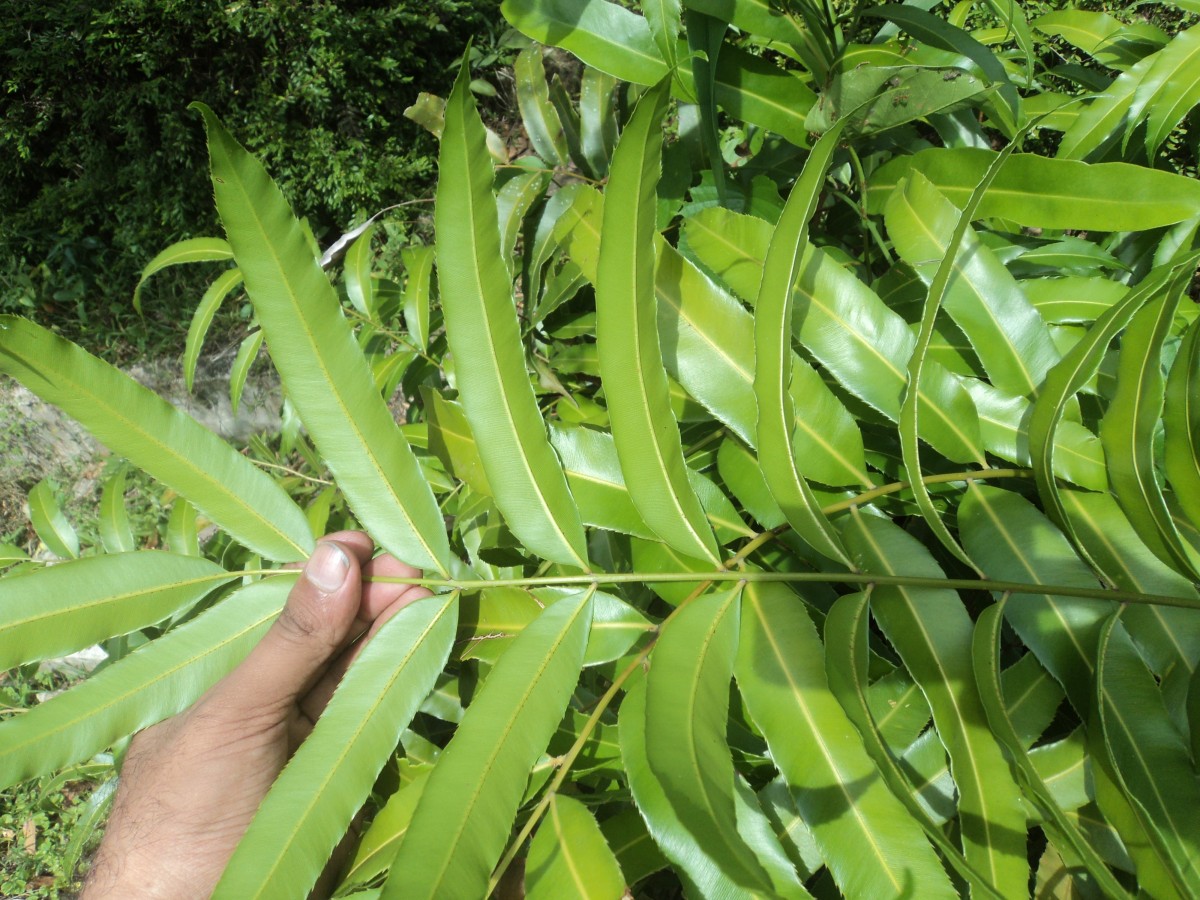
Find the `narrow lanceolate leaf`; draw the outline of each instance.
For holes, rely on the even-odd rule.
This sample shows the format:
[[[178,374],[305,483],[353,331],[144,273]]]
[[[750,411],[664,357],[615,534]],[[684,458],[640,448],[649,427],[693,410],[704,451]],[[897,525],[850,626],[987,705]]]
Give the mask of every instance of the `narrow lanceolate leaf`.
[[[1165,501],[1155,468],[1154,439],[1162,417],[1165,388],[1161,360],[1164,341],[1170,332],[1181,290],[1169,290],[1166,294],[1153,300],[1134,316],[1122,337],[1117,370],[1117,389],[1101,423],[1100,435],[1105,451],[1113,493],[1138,533],[1159,558],[1192,580],[1200,580],[1200,559],[1181,537]]]
[[[401,250],[401,256],[407,275],[403,298],[403,309],[405,326],[417,347],[423,350],[428,347],[429,339],[430,297],[433,265],[435,256],[435,248],[418,245]]]
[[[158,253],[144,269],[134,291],[133,304],[136,310],[141,311],[140,296],[142,285],[152,275],[170,266],[184,263],[228,260],[234,258],[233,250],[227,242],[218,238],[193,238],[177,242]]]
[[[261,329],[257,329],[241,341],[233,363],[231,367],[229,387],[232,413],[236,416],[250,369],[257,358],[263,344],[264,336]]]
[[[493,170],[487,154],[483,124],[473,104],[465,75],[461,75],[446,106],[446,126],[441,143],[435,220],[440,295],[460,393],[496,503],[514,534],[531,550],[546,559],[587,569],[585,533],[562,469],[551,447],[527,372],[507,266],[502,255],[495,200],[492,193]]]
[[[979,357],[1016,385],[1015,394],[1030,393],[1009,367],[1025,374],[1025,360],[1020,353],[1003,353],[1006,335],[995,323],[1004,306],[1013,307],[1019,322],[1042,324],[998,259],[982,256],[986,249],[978,245],[970,224],[974,212],[1000,168],[1016,146],[1015,140],[994,160],[960,212],[940,196],[919,173],[895,195],[888,208],[905,221],[894,222],[896,229],[912,228],[926,236],[927,244],[914,248],[917,256],[930,251],[942,259],[919,276],[930,285],[923,304],[916,344],[908,362],[908,384],[901,407],[899,435],[905,472],[921,514],[941,544],[962,562],[971,565],[971,561],[943,521],[922,478],[919,437],[920,399],[916,389],[921,383],[938,313],[943,305],[957,309],[956,321],[965,332],[971,326],[970,338]],[[996,310],[984,297],[987,289],[998,289],[1006,294]],[[999,337],[1000,353],[980,352],[979,347]],[[926,215],[938,218],[935,231],[924,230]],[[916,212],[915,221],[903,214],[907,209]],[[917,260],[909,259],[914,268],[921,264]],[[997,282],[985,287],[980,281]]]
[[[972,482],[959,509],[959,523],[963,543],[975,564],[990,578],[1030,583],[1058,584],[1094,588],[1098,580],[1055,526],[1026,499],[1013,492]],[[1047,670],[1063,685],[1071,702],[1083,716],[1088,711],[1095,664],[1094,650],[1102,620],[1112,612],[1112,604],[1106,601],[1027,594],[1015,595],[1005,610],[1009,622]]]
[[[370,826],[363,835],[338,890],[351,885],[362,884],[385,872],[407,830],[419,799],[427,782],[432,766],[422,764],[409,770],[409,779],[390,797],[372,821]]]
[[[609,900],[622,896],[627,882],[614,855],[593,815],[582,802],[556,793],[552,798],[545,817],[531,844],[525,867],[526,896],[532,900]]]
[[[14,376],[36,394],[76,418],[105,445],[180,494],[189,498],[202,513],[240,542],[266,558],[279,561],[294,561],[306,558],[314,544],[304,515],[277,483],[207,429],[113,367],[35,324],[16,318],[0,317],[0,370]]]
[[[243,588],[218,605],[109,666],[78,685],[24,713],[0,723],[0,786],[4,787],[90,757],[119,739],[184,709],[241,660],[256,643],[282,607],[295,578],[278,575]]]
[[[1067,817],[1033,763],[1009,716],[1001,680],[999,652],[1004,607],[1008,603],[1021,603],[1019,599],[1003,599],[980,614],[974,633],[972,650],[975,678],[992,731],[1003,747],[1024,790],[1026,797],[1034,803],[1045,820],[1053,824],[1058,837],[1065,840],[1095,882],[1110,897],[1120,898],[1129,896],[1096,851],[1076,826],[1074,821]]]
[[[31,522],[38,537],[55,556],[64,559],[73,559],[79,556],[80,544],[77,532],[59,505],[53,488],[48,480],[43,479],[28,493],[27,500]],[[0,359],[0,368],[4,364]]]
[[[970,227],[963,233],[942,305],[970,341],[994,387],[1014,396],[1032,396],[1059,355],[1046,326],[998,257],[984,245]],[[920,173],[913,172],[904,186],[893,193],[884,219],[899,255],[915,269],[927,285],[931,284],[941,261],[945,258],[961,212]]]
[[[208,560],[159,552],[150,551],[137,553],[116,553],[80,559],[42,569],[19,580],[0,581],[0,671],[31,661],[64,655],[116,635],[124,634],[162,620],[191,604],[233,576]]]
[[[1068,517],[1082,546],[1108,581],[1120,589],[1169,596],[1200,598],[1193,583],[1159,560],[1146,546],[1111,494],[1064,490],[1061,496]],[[1183,696],[1200,659],[1200,617],[1192,610],[1149,604],[1135,604],[1126,608],[1122,614],[1124,625],[1150,667],[1163,680],[1164,694],[1173,687]]]
[[[661,784],[650,768],[647,758],[646,688],[643,680],[626,692],[621,704],[619,718],[619,737],[622,761],[635,804],[656,844],[674,865],[684,883],[692,887],[697,896],[727,898],[731,900],[749,900],[758,895],[735,884],[721,866],[702,848],[693,834],[683,823],[667,798]]]
[[[507,21],[525,35],[540,43],[558,46],[568,50],[588,65],[628,82],[647,85],[655,84],[669,73],[669,68],[655,45],[647,21],[632,11],[612,3],[591,3],[581,6],[571,0],[505,0],[500,9]]]
[[[737,626],[741,587],[729,591],[707,595],[683,607],[663,632],[655,648],[647,681],[645,748],[649,765],[681,823],[728,877],[743,888],[772,894],[771,878],[738,831],[735,797],[735,769],[724,737],[727,725],[729,688],[737,649]]]
[[[793,289],[808,242],[808,225],[818,203],[828,167],[842,130],[837,124],[814,145],[801,176],[794,185],[766,253],[756,307],[754,339],[755,357],[754,389],[758,408],[757,435],[760,460],[769,489],[795,532],[818,552],[842,565],[851,566],[840,539],[807,484],[792,441],[795,414],[790,393]]]
[[[847,390],[894,421],[898,419],[907,380],[906,367],[916,341],[906,322],[853,274],[820,248],[809,247],[800,265],[792,326],[798,339]],[[772,226],[761,219],[712,207],[687,219],[684,226],[690,249],[744,299],[756,299],[762,278],[762,267],[771,238]],[[920,388],[921,409],[928,412],[922,419],[920,436],[936,450],[954,461],[984,463],[977,414],[964,388],[943,367],[932,362],[926,365]]]
[[[648,24],[653,39],[667,65],[673,68],[676,63],[676,46],[681,29],[681,7],[680,0],[640,0],[641,11]]]
[[[958,791],[958,815],[966,857],[1003,896],[1024,896],[1028,875],[1025,851],[1026,816],[1019,803],[1019,791],[989,727],[972,675],[970,653],[973,624],[955,592],[936,588],[876,587],[871,604],[876,620],[929,701],[938,735],[948,751],[953,779]],[[941,578],[945,575],[923,546],[893,523],[871,516],[856,514],[846,523],[845,541],[863,571]]]
[[[1177,353],[1167,381],[1163,416],[1165,472],[1176,498],[1194,527],[1200,528],[1200,318],[1189,329]]]
[[[535,152],[546,162],[552,165],[565,163],[569,158],[561,121],[550,99],[542,59],[543,48],[536,43],[520,53],[514,64],[517,98],[523,123]]]
[[[351,245],[346,252],[343,263],[346,291],[352,305],[360,314],[369,318],[374,318],[375,300],[371,274],[374,261],[371,248],[374,231],[374,224],[369,222],[365,230]]]
[[[1200,101],[1200,27],[1193,27],[1175,35],[1167,46],[1153,55],[1153,61],[1135,90],[1128,128],[1130,132],[1144,115],[1146,122],[1145,144],[1147,153],[1152,159],[1171,132]]]
[[[752,447],[756,447],[757,408],[754,393],[753,318],[737,300],[660,237],[656,237],[655,293],[658,303],[658,324],[664,367],[696,400]],[[795,414],[795,429],[792,436],[797,458],[805,460],[806,474],[823,484],[873,484],[865,468],[861,435],[852,416],[813,367],[791,351],[791,393]],[[571,206],[561,219],[562,244],[590,281],[595,281],[604,198],[594,189],[580,185]]]
[[[1151,54],[1138,62],[1129,70],[1123,73],[1106,89],[1098,94],[1080,114],[1063,135],[1056,156],[1061,159],[1084,159],[1100,148],[1110,146],[1128,134],[1129,115],[1137,88],[1155,60],[1157,54]]]
[[[599,179],[607,174],[609,162],[617,140],[618,131],[616,110],[617,80],[610,75],[592,67],[586,67],[581,79],[579,103],[581,151],[587,168]]]
[[[186,337],[183,364],[185,383],[189,391],[193,389],[196,366],[206,336],[214,316],[224,300],[243,280],[241,270],[234,268],[223,272],[206,290],[193,314]]]
[[[1179,269],[1163,267],[1153,271],[1099,318],[1084,338],[1080,339],[1048,375],[1029,419],[1028,432],[1029,453],[1040,497],[1047,514],[1070,537],[1072,533],[1064,512],[1055,479],[1056,434],[1069,401],[1094,375],[1110,343],[1144,304],[1167,288]]]
[[[207,107],[197,104],[207,127],[214,189],[219,213],[244,276],[247,289],[287,393],[359,520],[387,550],[417,566],[448,573],[450,554],[442,516],[412,452],[378,391],[333,289],[311,251],[300,223],[261,165],[234,140]],[[202,498],[193,498],[203,511]]]
[[[352,819],[368,795],[379,771],[392,755],[403,731],[436,681],[453,644],[458,607],[457,596],[426,598],[403,609],[380,628],[350,667],[316,725],[268,792],[217,886],[216,896],[246,898],[307,895]]]
[[[1001,897],[988,879],[965,859],[960,848],[948,838],[918,799],[908,778],[885,741],[879,725],[872,714],[867,695],[869,679],[869,618],[868,611],[870,591],[841,596],[827,614],[824,631],[826,672],[830,689],[863,739],[863,747],[876,765],[883,780],[914,821],[920,825],[928,838],[960,876],[969,881],[974,891],[997,900]]]
[[[1182,896],[1189,897],[1200,894],[1200,784],[1197,780],[1186,741],[1171,722],[1154,679],[1121,624],[1120,614],[1113,614],[1100,635],[1097,675],[1100,723],[1116,775],[1148,833],[1153,846]]]
[[[1026,467],[1030,465],[1028,421],[1031,404],[1027,399],[1010,395],[998,390],[987,382],[976,378],[963,378],[962,382],[971,396],[978,411],[983,442],[988,452],[1008,461]],[[1099,438],[1080,423],[1063,419],[1055,432],[1053,462],[1055,476],[1089,489],[1098,491],[1107,490],[1108,480],[1103,451]]]
[[[518,637],[493,668],[451,740],[438,759],[396,857],[382,897],[387,898],[456,898],[475,900],[485,894],[490,874],[502,852],[534,763],[545,750],[574,689],[584,655],[592,613],[591,591],[554,603]]]
[[[199,538],[196,523],[196,508],[185,498],[178,498],[173,502],[165,533],[167,546],[173,553],[196,557],[200,556]]]
[[[600,368],[611,425],[623,473],[632,498],[647,525],[667,544],[692,557],[716,561],[719,551],[696,494],[688,484],[679,433],[669,402],[669,390],[660,350],[654,294],[656,186],[661,165],[662,123],[668,99],[666,82],[645,93],[619,141],[610,170],[596,276],[597,336]]]
[[[887,787],[842,708],[829,689],[824,666],[824,651],[809,616],[795,594],[781,584],[751,584],[744,590],[736,671],[738,686],[753,720],[768,742],[772,760],[789,782],[797,806],[843,894],[852,897],[901,896],[913,885],[919,885],[923,897],[953,897],[958,896],[921,829]]]
[[[1004,161],[975,213],[975,218],[1002,218],[1030,227],[1108,231],[1145,230],[1170,225],[1194,217],[1200,210],[1200,182],[1175,173],[1122,162],[1089,164],[1074,160],[1049,158],[1030,153],[1015,153]],[[909,156],[898,156],[872,174],[867,194],[868,211],[881,214],[898,183],[911,172],[920,172],[954,205],[962,208],[996,156],[996,152],[979,147],[932,148]]]

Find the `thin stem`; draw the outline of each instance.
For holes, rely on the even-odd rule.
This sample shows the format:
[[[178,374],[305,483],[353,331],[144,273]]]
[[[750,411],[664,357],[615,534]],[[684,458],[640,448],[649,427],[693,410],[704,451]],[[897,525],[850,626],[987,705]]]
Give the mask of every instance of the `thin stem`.
[[[256,465],[268,468],[279,470],[307,481],[323,485],[332,486],[333,482],[307,475],[287,466],[255,459],[249,460]]]
[[[1200,599],[1110,589],[986,579],[954,578],[939,578],[871,573],[831,572],[700,572],[656,572],[605,573],[502,579],[471,579],[407,578],[376,576],[363,581],[451,588],[466,591],[497,587],[587,586],[638,583],[736,582],[734,581],[879,585],[950,590],[977,590],[1023,594],[1061,596],[1140,604],[1171,606],[1190,609],[1200,609]]]
[[[922,481],[925,485],[963,481],[1010,478],[1033,478],[1033,470],[1010,468],[996,468],[922,476]],[[899,481],[870,489],[855,496],[823,507],[822,512],[828,515],[872,502],[880,497],[901,491],[910,487],[909,481]]]

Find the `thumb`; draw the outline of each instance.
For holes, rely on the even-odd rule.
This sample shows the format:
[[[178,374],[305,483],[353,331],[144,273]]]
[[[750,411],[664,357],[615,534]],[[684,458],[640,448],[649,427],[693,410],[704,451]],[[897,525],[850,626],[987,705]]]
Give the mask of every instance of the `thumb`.
[[[361,595],[361,570],[356,545],[323,539],[318,545],[292,590],[281,613],[258,644],[238,668],[225,679],[222,688],[233,702],[244,700],[259,708],[290,705],[312,686],[344,644],[359,607]]]

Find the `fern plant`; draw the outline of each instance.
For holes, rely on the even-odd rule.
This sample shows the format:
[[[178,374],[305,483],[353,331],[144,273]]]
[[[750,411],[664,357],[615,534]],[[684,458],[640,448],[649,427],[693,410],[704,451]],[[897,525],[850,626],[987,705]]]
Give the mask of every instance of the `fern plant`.
[[[228,237],[170,247],[146,272],[180,261],[233,259],[197,311],[186,359],[193,366],[214,308],[243,280],[257,321],[234,368],[235,393],[264,341],[287,396],[276,463],[262,468],[114,369],[28,321],[0,318],[0,366],[180,496],[170,552],[133,548],[116,487],[107,498],[104,551],[50,566],[24,562],[0,581],[0,669],[119,639],[112,663],[82,684],[0,724],[0,779],[6,785],[84,760],[187,705],[240,659],[280,609],[300,561],[331,523],[364,527],[384,549],[422,568],[437,594],[402,611],[372,641],[266,799],[217,888],[221,897],[304,897],[364,802],[374,815],[337,887],[339,896],[721,897],[1078,895],[1184,897],[1200,894],[1200,538],[1199,327],[1190,297],[1200,205],[1196,180],[1151,165],[1196,100],[1195,29],[1089,42],[1087,29],[1124,28],[1077,10],[1028,22],[1014,3],[938,16],[908,5],[837,11],[816,1],[610,4],[506,0],[504,15],[530,38],[574,52],[584,64],[577,100],[531,45],[516,62],[517,95],[533,155],[509,162],[477,114],[465,70],[444,105],[426,96],[419,116],[441,134],[435,246],[405,250],[406,284],[373,273],[369,229],[322,254],[266,173],[203,105],[216,203]],[[1090,96],[1047,89],[1084,74],[1044,64],[1060,35],[1122,74]],[[343,249],[341,296],[324,271]],[[409,401],[399,424],[386,401],[398,390]],[[200,548],[195,519],[218,529]]]

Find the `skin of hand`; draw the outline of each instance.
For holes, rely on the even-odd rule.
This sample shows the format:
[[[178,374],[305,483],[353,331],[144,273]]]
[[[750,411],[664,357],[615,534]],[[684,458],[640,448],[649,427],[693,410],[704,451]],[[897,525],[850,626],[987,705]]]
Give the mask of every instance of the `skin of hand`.
[[[386,620],[408,604],[431,593],[418,586],[363,582],[364,576],[418,577],[420,572],[385,554],[372,560],[373,544],[367,534],[345,531],[322,538],[291,592],[281,613],[246,659],[186,710],[136,735],[126,756],[110,820],[81,897],[85,900],[209,897],[265,794],[291,755],[310,732],[358,650]]]

